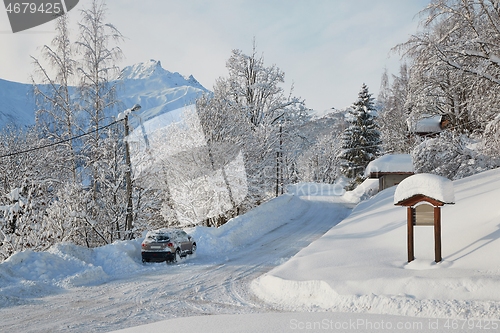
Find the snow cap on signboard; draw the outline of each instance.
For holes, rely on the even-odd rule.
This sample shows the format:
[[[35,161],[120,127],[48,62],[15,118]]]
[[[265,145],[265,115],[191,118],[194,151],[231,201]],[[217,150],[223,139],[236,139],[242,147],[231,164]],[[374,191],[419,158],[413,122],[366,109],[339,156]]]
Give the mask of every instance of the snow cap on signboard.
[[[423,195],[446,204],[453,204],[455,200],[453,182],[450,180],[444,177],[432,174],[422,173],[424,174],[417,174],[404,179],[397,187],[394,196],[394,205],[402,202],[417,195]]]

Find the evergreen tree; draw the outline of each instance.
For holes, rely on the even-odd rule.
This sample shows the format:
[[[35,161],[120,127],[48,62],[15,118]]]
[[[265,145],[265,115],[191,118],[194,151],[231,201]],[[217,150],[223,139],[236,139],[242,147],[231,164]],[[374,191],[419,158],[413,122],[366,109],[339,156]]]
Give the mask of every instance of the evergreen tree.
[[[380,151],[381,140],[380,139],[380,133],[375,123],[376,112],[372,96],[369,92],[367,86],[363,84],[357,100],[349,111],[349,117],[348,121],[350,125],[343,134],[341,158],[342,162],[341,168],[344,175],[352,179],[351,186],[353,187],[362,182],[364,178],[364,171],[369,162],[376,158]]]

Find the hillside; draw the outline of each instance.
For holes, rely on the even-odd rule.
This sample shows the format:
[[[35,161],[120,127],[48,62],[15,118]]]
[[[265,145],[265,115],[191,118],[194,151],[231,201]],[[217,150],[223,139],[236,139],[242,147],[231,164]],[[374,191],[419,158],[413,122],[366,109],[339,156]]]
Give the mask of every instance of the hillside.
[[[395,314],[399,315],[466,319],[471,318],[482,318],[497,319],[500,308],[500,255],[500,212],[496,202],[500,195],[500,168],[459,180],[454,182],[456,205],[445,205],[442,209],[442,244],[443,262],[434,263],[433,227],[423,226],[415,227],[415,261],[406,263],[406,208],[394,205],[393,199],[395,187],[389,188],[357,206],[349,217],[333,228],[320,239],[298,253],[295,257],[256,280],[252,287],[259,296],[273,304],[279,304],[288,310],[319,310]]]
[[[32,93],[32,86],[28,84],[17,83],[0,79],[0,100],[2,101],[0,104],[0,128],[10,125],[21,127],[33,125],[35,122],[35,113],[36,107]]]

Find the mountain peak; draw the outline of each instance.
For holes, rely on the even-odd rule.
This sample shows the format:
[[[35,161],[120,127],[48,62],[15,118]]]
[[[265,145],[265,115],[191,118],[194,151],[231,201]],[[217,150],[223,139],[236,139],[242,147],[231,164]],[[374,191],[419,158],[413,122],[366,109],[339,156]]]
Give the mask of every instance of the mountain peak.
[[[143,62],[126,67],[121,71],[120,78],[126,80],[133,80],[146,79],[158,75],[170,73],[161,67],[161,62],[152,59],[146,62]]]
[[[159,83],[163,86],[172,87],[190,86],[207,91],[192,75],[186,77],[177,72],[171,72],[163,68],[160,61],[152,59],[150,60],[125,67],[120,73],[119,78],[123,80],[142,80],[153,81]]]

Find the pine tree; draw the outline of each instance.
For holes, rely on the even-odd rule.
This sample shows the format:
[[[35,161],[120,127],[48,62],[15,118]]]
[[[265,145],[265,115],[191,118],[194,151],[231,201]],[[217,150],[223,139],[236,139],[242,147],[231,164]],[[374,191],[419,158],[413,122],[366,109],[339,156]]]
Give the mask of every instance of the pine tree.
[[[343,160],[341,167],[343,174],[352,180],[351,185],[353,187],[362,182],[364,178],[364,170],[370,161],[376,158],[380,152],[380,133],[375,123],[376,112],[372,96],[369,92],[367,86],[363,84],[357,100],[349,111],[349,117],[348,121],[350,125],[343,134],[342,151],[339,157]]]

